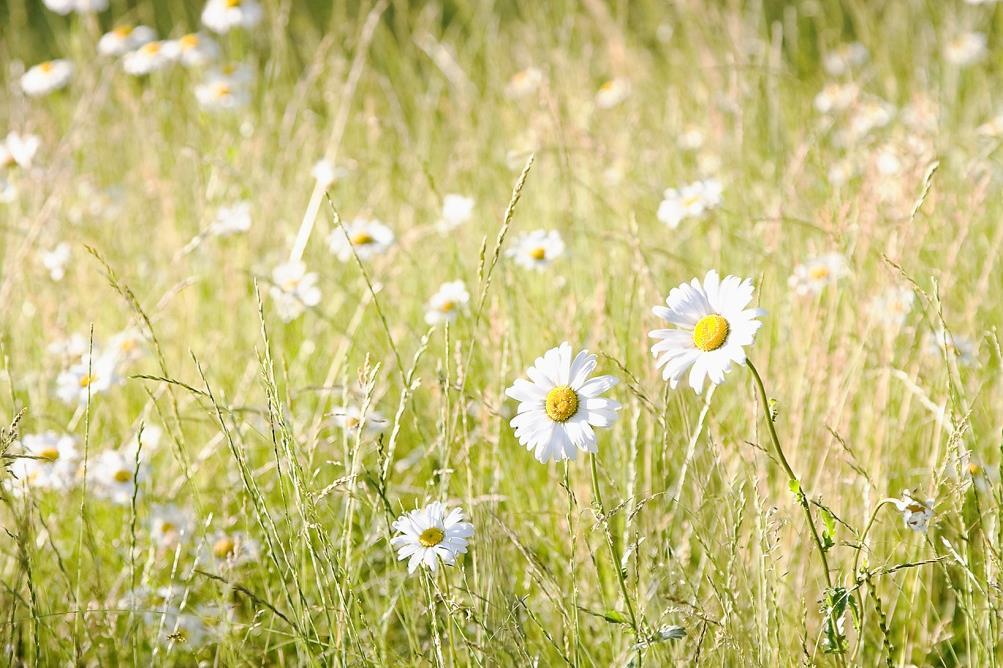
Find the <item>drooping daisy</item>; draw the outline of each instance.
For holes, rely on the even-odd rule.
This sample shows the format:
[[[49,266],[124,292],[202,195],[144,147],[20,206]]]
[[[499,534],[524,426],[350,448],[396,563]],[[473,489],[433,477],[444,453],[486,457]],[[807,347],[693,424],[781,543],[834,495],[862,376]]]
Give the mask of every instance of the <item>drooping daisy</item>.
[[[475,203],[473,198],[457,194],[446,194],[443,199],[442,212],[437,228],[440,233],[446,234],[470,220]]]
[[[40,145],[40,140],[38,136],[31,134],[22,134],[15,132],[9,132],[5,139],[0,144],[0,169],[19,167],[23,169],[30,169],[35,155]]]
[[[708,179],[688,184],[679,189],[669,188],[664,191],[663,199],[658,208],[657,219],[674,230],[684,220],[690,218],[698,218],[721,204],[723,187],[717,179]]]
[[[544,81],[544,77],[543,73],[540,69],[530,66],[516,73],[509,81],[505,89],[506,95],[510,98],[516,99],[525,97],[536,91]]]
[[[109,389],[120,381],[116,368],[117,362],[113,355],[102,354],[86,355],[81,360],[59,374],[56,381],[57,385],[56,392],[58,397],[67,404],[74,404],[85,405],[88,399]]]
[[[98,43],[98,52],[103,55],[120,56],[137,49],[146,44],[156,40],[156,32],[151,28],[144,25],[133,26],[129,25],[121,25],[106,33],[101,37]]]
[[[43,433],[25,435],[20,441],[24,457],[17,457],[11,465],[10,470],[16,480],[12,482],[12,488],[20,490],[25,487],[41,489],[66,490],[75,483],[79,457],[75,438],[69,435],[48,431]]]
[[[833,285],[840,279],[850,274],[845,257],[838,253],[829,253],[824,255],[812,258],[796,267],[788,281],[789,286],[799,295],[820,294],[826,286]]]
[[[146,468],[141,458],[137,482],[136,448],[128,447],[118,450],[107,450],[99,454],[89,468],[90,474],[94,476],[94,483],[92,487],[94,493],[119,505],[130,505],[138,483],[144,481]]]
[[[423,508],[414,510],[404,514],[391,525],[398,534],[391,539],[391,543],[397,550],[399,562],[408,558],[408,573],[413,574],[421,564],[433,572],[437,571],[440,559],[445,565],[454,565],[457,556],[466,553],[468,541],[474,534],[473,524],[464,521],[464,514],[462,508],[455,508],[447,513],[447,507],[442,502],[433,502]]]
[[[23,74],[20,80],[21,88],[26,95],[33,97],[43,96],[67,86],[73,75],[73,65],[69,60],[57,59],[43,62],[32,67]]]
[[[378,434],[384,432],[389,426],[389,421],[379,411],[369,408],[363,420],[362,410],[357,406],[335,407],[330,414],[334,425],[342,430],[355,433],[361,428],[368,434]]]
[[[269,292],[279,316],[284,322],[290,322],[300,316],[306,308],[314,307],[321,302],[321,293],[317,285],[318,277],[316,273],[306,271],[306,265],[300,261],[291,261],[277,265],[272,272],[272,285]]]
[[[916,532],[922,533],[927,531],[928,525],[933,516],[934,499],[927,499],[925,502],[916,498],[913,493],[907,490],[903,494],[901,499],[895,499],[895,505],[902,514],[904,523],[908,528]]]
[[[314,164],[311,170],[311,174],[321,189],[326,190],[332,185],[343,178],[348,175],[348,170],[344,167],[337,166],[329,160],[325,159],[321,159]]]
[[[260,544],[244,532],[236,531],[226,531],[220,530],[210,537],[203,549],[202,560],[210,560],[220,567],[235,568],[257,560],[260,553]]]
[[[828,82],[814,99],[814,107],[819,113],[826,114],[842,111],[850,107],[857,99],[859,95],[859,87],[853,83]]]
[[[213,39],[200,33],[189,33],[169,42],[166,47],[171,56],[186,67],[201,67],[216,61],[220,55],[220,47]]]
[[[527,372],[529,380],[517,379],[512,386],[506,389],[506,395],[520,402],[516,416],[510,422],[520,443],[533,452],[537,460],[543,463],[568,459],[575,460],[578,450],[597,453],[597,439],[593,427],[610,427],[616,420],[621,406],[617,401],[600,396],[619,382],[612,376],[589,377],[596,367],[596,357],[583,350],[572,358],[572,347],[566,342],[542,355]]]
[[[362,218],[358,218],[344,225],[344,229],[336,228],[329,234],[328,239],[329,248],[343,263],[352,259],[352,248],[361,260],[366,260],[387,250],[393,245],[395,238],[393,231],[379,220]]]
[[[194,515],[188,510],[170,504],[162,505],[153,505],[149,526],[151,540],[160,549],[174,550],[183,540],[191,536],[195,523]]]
[[[251,226],[250,202],[241,201],[232,205],[219,207],[213,222],[209,227],[210,234],[217,236],[228,236],[248,231]]]
[[[886,290],[873,298],[869,306],[870,315],[875,322],[887,329],[897,330],[904,324],[915,300],[915,295],[912,290],[902,287],[895,287]]]
[[[977,32],[965,32],[957,35],[946,43],[944,50],[944,57],[947,62],[959,66],[967,66],[981,61],[987,54],[987,39],[985,34]]]
[[[65,242],[61,242],[50,250],[44,250],[38,253],[39,261],[49,274],[51,280],[58,282],[62,280],[65,275],[65,268],[70,258],[71,252],[71,248],[69,244]]]
[[[963,336],[954,335],[941,328],[937,332],[929,331],[924,337],[924,352],[928,355],[937,357],[942,359],[945,352],[956,359],[957,363],[962,366],[973,366],[976,361],[977,346],[972,340]]]
[[[123,69],[129,74],[137,76],[143,76],[162,69],[174,62],[169,48],[165,48],[166,41],[148,41],[138,48],[125,54],[122,61]]]
[[[208,0],[201,16],[202,23],[215,32],[220,33],[226,33],[235,28],[251,29],[260,22],[263,16],[263,9],[257,0]]]
[[[565,245],[561,236],[556,230],[537,230],[524,233],[513,240],[513,243],[505,255],[512,258],[518,264],[527,269],[543,270],[565,253]]]
[[[730,275],[721,280],[717,272],[712,270],[707,272],[703,282],[696,278],[671,290],[666,300],[666,306],[657,306],[652,310],[657,317],[676,327],[675,329],[658,329],[650,332],[649,337],[659,340],[650,347],[663,378],[675,389],[685,373],[689,371],[688,382],[697,393],[701,392],[706,378],[716,385],[722,383],[733,363],[744,364],[746,360],[744,347],[752,344],[762,323],[757,319],[766,313],[759,308],[747,308],[753,297],[753,286],[750,278],[744,280]]]
[[[629,80],[621,78],[613,78],[603,83],[599,88],[595,96],[595,102],[597,107],[601,109],[609,109],[618,105],[624,101],[630,94],[631,89]]]
[[[104,12],[108,7],[108,0],[43,0],[46,7],[56,13],[65,16],[72,12],[84,14]]]
[[[869,57],[868,49],[858,41],[841,45],[834,50],[826,54],[823,60],[823,66],[826,72],[833,76],[840,76],[866,63]]]
[[[436,325],[446,322],[454,322],[460,313],[466,310],[469,302],[470,296],[463,281],[445,282],[429,301],[426,307],[425,320],[428,325]]]

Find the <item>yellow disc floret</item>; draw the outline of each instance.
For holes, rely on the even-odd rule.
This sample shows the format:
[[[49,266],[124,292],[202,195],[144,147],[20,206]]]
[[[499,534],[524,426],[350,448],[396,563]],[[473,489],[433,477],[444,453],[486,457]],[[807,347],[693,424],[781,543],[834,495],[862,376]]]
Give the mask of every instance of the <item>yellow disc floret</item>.
[[[575,415],[578,410],[579,402],[578,395],[568,386],[557,386],[550,390],[546,397],[545,406],[547,415],[553,420],[557,422],[565,422]]]
[[[720,315],[714,314],[705,316],[698,321],[693,332],[693,340],[696,347],[702,351],[709,352],[720,348],[726,342],[730,329],[728,321]]]
[[[445,535],[442,529],[435,527],[431,527],[424,530],[419,536],[418,540],[421,545],[426,548],[431,548],[441,543],[444,539]]]

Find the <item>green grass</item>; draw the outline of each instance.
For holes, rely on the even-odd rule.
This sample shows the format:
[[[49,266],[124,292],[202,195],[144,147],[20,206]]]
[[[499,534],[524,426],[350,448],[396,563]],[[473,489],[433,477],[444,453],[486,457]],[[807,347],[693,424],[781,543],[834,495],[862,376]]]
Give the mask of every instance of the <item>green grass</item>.
[[[137,80],[93,51],[99,34],[124,20],[144,22],[173,37],[197,28],[201,5],[118,2],[96,18],[58,16],[33,1],[15,0],[0,9],[0,61],[7,93],[0,128],[38,134],[42,143],[31,172],[10,173],[20,197],[0,207],[0,417],[22,436],[50,430],[72,434],[92,470],[100,453],[135,444],[140,424],[165,430],[159,446],[141,450],[140,487],[133,503],[114,504],[78,481],[70,490],[0,495],[0,650],[12,665],[628,665],[879,665],[996,666],[1000,655],[1001,447],[1001,171],[999,141],[975,130],[1001,111],[1003,8],[952,2],[490,2],[475,0],[381,5],[365,29],[369,3],[269,3],[261,27],[219,37],[228,60],[250,62],[258,74],[251,105],[232,114],[203,112],[195,102],[197,73],[177,67]],[[647,332],[661,325],[650,312],[675,286],[711,269],[753,278],[765,322],[749,352],[777,409],[776,431],[820,533],[825,508],[838,518],[827,557],[834,586],[849,589],[863,624],[846,612],[846,653],[824,653],[826,582],[809,527],[772,444],[753,376],[738,366],[713,393],[668,388],[653,365]],[[513,437],[504,390],[548,349],[564,341],[599,354],[599,372],[619,376],[620,420],[600,435],[596,460],[540,464]],[[352,169],[328,194],[340,217],[379,217],[398,237],[391,251],[363,263],[338,261],[326,248],[334,214],[323,200],[303,260],[319,277],[322,302],[289,324],[278,318],[269,295],[271,269],[288,257],[314,189],[310,166],[325,155]],[[75,333],[102,343],[130,325],[146,332],[145,356],[129,368],[126,380],[77,410],[55,396],[61,364],[46,347]],[[409,576],[388,542],[396,516],[435,499],[462,506],[476,531],[455,568]],[[843,78],[896,107],[895,119],[855,143],[839,139],[853,110],[825,119],[812,105],[826,81],[823,55],[852,40],[868,47],[870,60]],[[231,629],[196,650],[163,640],[168,616],[122,606],[130,589],[173,584],[185,606],[234,605]],[[673,231],[655,219],[663,189],[713,175],[725,184],[722,207]],[[527,272],[504,255],[516,234],[541,228],[560,230],[569,251],[544,272]],[[797,296],[786,282],[798,263],[827,251],[845,254],[851,273],[818,295]],[[17,85],[22,67],[53,57],[71,58],[77,71],[67,91],[26,99]],[[193,511],[198,525],[177,550],[158,550],[148,532],[153,506],[165,502]],[[471,294],[471,310],[448,329],[424,325],[424,305],[441,283],[461,278]],[[194,560],[224,527],[260,542],[257,558],[234,568]],[[909,531],[894,506],[881,506],[863,544],[860,537],[880,501],[908,489],[937,502],[928,533]],[[218,205],[250,201],[251,231],[186,247],[210,222]],[[392,422],[386,433],[357,438],[333,427],[330,413],[343,404],[378,410]],[[963,28],[988,35],[988,58],[963,69],[944,62],[944,44]],[[917,297],[901,329],[871,315],[869,301],[889,288],[907,288]],[[435,228],[446,192],[477,199],[472,220],[445,237]],[[928,351],[923,340],[941,327],[974,343],[974,364]],[[511,76],[532,64],[547,76],[539,92],[514,101],[504,93]],[[36,257],[62,240],[73,245],[65,279],[54,283]],[[631,95],[613,109],[594,108],[595,90],[614,75],[631,81]],[[978,490],[961,457],[968,450],[985,466],[989,488]],[[900,157],[899,173],[882,177],[874,162],[885,148]],[[860,168],[845,184],[832,185],[828,171],[846,159]],[[699,150],[680,149],[676,138],[693,126],[705,135]],[[536,157],[513,208],[513,190],[531,153]],[[683,626],[685,637],[662,640],[658,631]]]

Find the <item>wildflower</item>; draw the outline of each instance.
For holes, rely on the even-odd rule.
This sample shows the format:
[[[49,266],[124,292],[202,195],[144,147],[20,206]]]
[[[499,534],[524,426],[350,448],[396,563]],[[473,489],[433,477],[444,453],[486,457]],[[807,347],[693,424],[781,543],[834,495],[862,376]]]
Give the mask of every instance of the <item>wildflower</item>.
[[[434,502],[421,509],[417,509],[404,514],[391,525],[398,534],[391,539],[391,543],[398,551],[398,560],[408,559],[408,573],[413,574],[422,563],[432,572],[436,572],[440,560],[447,565],[454,565],[457,556],[466,553],[468,540],[474,533],[473,524],[463,521],[464,515],[461,508],[455,508],[448,512],[446,506],[440,502]]]
[[[47,346],[46,351],[49,354],[58,357],[64,362],[70,364],[81,361],[88,353],[91,346],[89,339],[78,333],[76,333],[66,338],[54,341]],[[96,350],[99,347],[96,342],[94,346]]]
[[[512,386],[506,389],[506,395],[520,402],[516,416],[510,422],[520,443],[529,450],[534,450],[536,459],[542,463],[567,459],[576,460],[577,450],[597,453],[597,440],[593,427],[610,427],[616,420],[621,406],[617,401],[600,396],[619,382],[612,376],[589,377],[596,367],[596,357],[583,349],[573,359],[571,346],[566,342],[542,355],[527,372],[529,380],[517,379]]]
[[[947,62],[959,66],[967,66],[983,60],[987,54],[987,40],[985,34],[977,32],[963,32],[948,41],[944,48],[944,57]]]
[[[276,266],[272,273],[272,286],[270,290],[270,294],[280,318],[285,322],[290,322],[300,316],[306,308],[314,307],[321,302],[321,293],[317,285],[318,277],[316,273],[306,271],[306,265],[300,261],[289,261]]]
[[[894,500],[895,505],[903,515],[903,521],[907,527],[916,532],[926,532],[930,521],[933,515],[933,511],[934,499],[929,499],[924,502],[915,498],[911,492],[907,490],[903,494],[902,498]]]
[[[971,339],[961,336],[957,336],[941,328],[936,332],[927,332],[924,341],[924,350],[927,355],[941,357],[946,353],[954,357],[961,366],[973,366],[976,362],[977,345]]]
[[[48,271],[51,280],[58,282],[62,280],[65,275],[65,268],[70,258],[71,250],[69,243],[61,242],[52,249],[45,251],[41,251],[38,256],[39,260],[44,268]]]
[[[259,557],[260,549],[259,543],[244,532],[228,532],[220,530],[216,532],[203,547],[202,554],[202,560],[210,559],[218,566],[233,568],[256,561]]]
[[[94,491],[98,495],[120,505],[130,505],[137,490],[138,481],[145,478],[145,467],[141,463],[137,474],[136,447],[127,447],[120,450],[107,450],[99,454],[91,466],[95,478]]]
[[[158,548],[172,550],[176,548],[182,540],[190,536],[194,527],[194,517],[190,511],[169,504],[153,506],[149,527],[151,539]]]
[[[527,269],[541,270],[547,267],[565,252],[565,245],[558,231],[535,230],[521,235],[513,241],[513,246],[506,252],[507,256],[513,258],[516,263]]]
[[[58,59],[43,62],[32,67],[22,75],[20,82],[23,92],[27,95],[33,97],[43,96],[67,86],[73,75],[73,65],[68,60]]]
[[[869,55],[867,48],[859,42],[854,42],[841,45],[833,51],[826,54],[823,60],[823,66],[826,72],[833,76],[840,76],[855,68],[867,62]]]
[[[189,33],[167,43],[165,47],[170,55],[185,67],[200,67],[216,61],[220,54],[220,47],[213,39],[200,33]]]
[[[379,220],[362,218],[357,218],[342,227],[335,228],[328,237],[329,249],[343,262],[348,262],[353,256],[353,248],[360,259],[366,260],[387,250],[393,245],[395,239],[393,231]]]
[[[251,29],[260,22],[263,16],[263,9],[257,0],[208,0],[201,16],[202,23],[215,32],[220,33],[226,33],[235,28]]]
[[[251,225],[250,203],[246,201],[241,201],[229,206],[223,206],[218,209],[213,223],[209,227],[209,233],[218,236],[228,236],[248,231]]]
[[[744,364],[746,360],[744,347],[751,345],[762,323],[756,319],[766,313],[758,308],[746,308],[753,298],[753,287],[750,279],[743,280],[730,275],[721,281],[716,270],[707,271],[703,282],[696,278],[671,290],[666,300],[666,306],[655,306],[652,313],[677,328],[652,330],[648,336],[659,341],[650,348],[656,359],[656,367],[661,369],[663,378],[675,389],[683,375],[689,370],[688,383],[699,394],[707,377],[714,385],[721,384],[732,363]]]
[[[850,107],[857,99],[859,95],[859,88],[855,83],[828,82],[814,99],[814,107],[819,113],[826,114],[842,111]]]
[[[979,458],[970,450],[965,449],[960,455],[960,459],[959,463],[962,473],[962,480],[967,483],[969,480],[976,490],[981,493],[987,493],[991,486],[990,478],[995,479],[999,471],[990,469],[986,466],[984,461]]]
[[[84,14],[89,13],[98,13],[104,11],[108,8],[108,0],[43,0],[46,7],[56,13],[65,16],[72,12]]]
[[[835,284],[839,280],[849,274],[847,263],[843,255],[836,253],[829,253],[824,255],[812,258],[797,266],[788,281],[789,286],[799,295],[820,294],[826,286]]]
[[[470,220],[475,203],[474,199],[466,196],[455,194],[448,194],[444,196],[441,217],[437,227],[440,232],[445,234],[451,231]]]
[[[512,76],[507,85],[505,90],[506,94],[509,98],[516,99],[526,97],[536,91],[544,81],[544,77],[543,73],[540,69],[531,66],[524,69]]]
[[[129,74],[140,76],[147,75],[164,68],[174,61],[169,48],[165,48],[165,41],[151,41],[144,44],[135,50],[125,54],[122,62],[124,71]]]
[[[904,324],[908,315],[912,308],[915,298],[913,291],[907,288],[896,287],[888,289],[873,298],[869,306],[869,311],[873,320],[886,328],[896,330]]]
[[[311,174],[321,189],[326,190],[336,182],[347,176],[348,172],[346,168],[337,166],[327,159],[321,159],[314,164],[311,170]]]
[[[133,328],[129,328],[118,333],[109,340],[108,345],[104,350],[104,354],[111,356],[115,361],[117,368],[138,361],[146,355],[146,339],[140,330]]]
[[[120,56],[137,49],[146,44],[156,40],[156,33],[152,28],[142,25],[133,26],[129,25],[123,25],[115,28],[101,37],[97,46],[99,54],[113,56]]]
[[[170,647],[176,651],[180,650],[193,652],[204,646],[209,639],[208,631],[200,618],[196,615],[173,608],[168,608],[159,612],[157,616],[160,621],[158,625],[160,642]]]
[[[688,184],[679,189],[671,188],[665,190],[663,200],[659,206],[657,214],[658,220],[674,229],[684,220],[690,218],[699,218],[709,211],[719,206],[722,200],[722,184],[714,178]]]
[[[601,109],[608,109],[618,105],[626,99],[630,93],[630,84],[628,80],[620,78],[614,78],[603,83],[598,90],[595,96],[595,102],[597,107]]]
[[[461,311],[466,311],[470,298],[463,281],[454,281],[442,284],[438,291],[433,295],[426,307],[425,320],[428,325],[436,325],[446,322],[454,322],[457,318]]]
[[[10,132],[0,144],[0,169],[15,167],[28,170],[32,165],[34,157],[40,145],[40,139],[35,135],[27,134],[23,135],[16,132]]]
[[[331,413],[335,426],[347,432],[357,432],[360,428],[370,434],[376,434],[384,432],[389,426],[389,422],[380,412],[370,408],[363,418],[362,411],[356,406],[335,407]]]
[[[116,371],[117,361],[114,356],[101,354],[85,354],[83,358],[58,375],[56,394],[64,403],[84,405],[88,402],[88,398],[106,391],[119,382],[120,379]]]
[[[203,108],[215,111],[230,111],[244,107],[251,101],[250,85],[254,78],[253,70],[245,66],[232,66],[209,72],[203,81],[195,87],[196,99]]]
[[[9,469],[16,479],[15,489],[24,486],[41,489],[66,490],[75,482],[79,457],[75,437],[46,430],[42,433],[25,435],[20,442],[25,456],[16,458]]]

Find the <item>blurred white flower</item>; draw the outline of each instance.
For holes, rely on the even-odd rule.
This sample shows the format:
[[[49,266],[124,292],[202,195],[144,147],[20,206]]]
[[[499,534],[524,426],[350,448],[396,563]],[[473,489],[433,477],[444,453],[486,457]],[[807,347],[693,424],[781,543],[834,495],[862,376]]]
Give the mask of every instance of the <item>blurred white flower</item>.
[[[527,269],[542,270],[547,267],[565,252],[565,245],[561,236],[556,230],[537,230],[524,233],[515,238],[506,255],[511,258],[519,265]]]
[[[43,266],[48,272],[52,280],[58,282],[62,280],[65,275],[65,268],[71,256],[71,248],[69,244],[65,242],[60,242],[53,249],[39,252],[39,260]]]
[[[103,55],[118,56],[123,55],[156,40],[156,32],[151,28],[144,25],[133,26],[129,25],[121,25],[103,35],[98,42],[98,52]]]
[[[379,220],[363,218],[357,218],[343,226],[345,228],[338,227],[332,230],[328,237],[329,249],[343,262],[351,261],[353,248],[360,259],[365,260],[385,252],[393,245],[395,238],[393,231]]]
[[[16,479],[11,482],[11,488],[20,492],[25,487],[41,489],[66,490],[75,483],[79,456],[75,438],[70,435],[47,431],[39,434],[26,434],[20,441],[25,457],[18,457],[11,462],[10,471]]]
[[[335,407],[330,414],[333,424],[344,431],[357,432],[361,426],[367,434],[376,434],[384,432],[389,426],[389,421],[380,412],[370,408],[365,415],[364,423],[361,409],[356,406],[346,406],[342,407]]]
[[[201,551],[200,561],[213,561],[217,566],[233,568],[257,561],[260,553],[260,546],[258,542],[245,533],[237,531],[231,532],[219,530],[211,537]]]
[[[122,61],[123,69],[129,74],[137,76],[143,76],[162,69],[169,65],[174,61],[170,50],[163,41],[150,41],[136,49],[125,54]]]
[[[255,27],[263,17],[263,9],[257,0],[208,0],[201,16],[202,23],[215,32],[220,33],[226,33],[235,28],[242,28],[247,29]]]
[[[974,64],[984,59],[987,54],[987,39],[985,34],[977,32],[965,32],[957,35],[948,41],[944,48],[944,57],[946,61],[954,65],[963,66]]]
[[[88,398],[106,391],[118,383],[120,379],[116,371],[117,363],[116,356],[97,353],[89,356],[85,354],[81,360],[59,374],[57,378],[56,394],[64,403],[84,405],[88,402]]]
[[[168,608],[165,610],[159,611],[157,615],[160,642],[176,652],[194,652],[203,647],[211,640],[209,633],[199,616],[173,608]]]
[[[171,504],[162,505],[158,504],[152,507],[149,528],[152,542],[159,548],[173,550],[184,540],[190,537],[195,525],[195,518],[190,510],[180,508]]]
[[[81,13],[100,13],[108,8],[108,0],[43,0],[46,7],[57,14],[63,15],[67,15],[72,12]]]
[[[129,328],[118,333],[109,340],[108,345],[104,350],[104,354],[112,357],[115,361],[117,367],[122,367],[140,360],[146,355],[146,339],[140,330],[133,328]]]
[[[798,295],[817,294],[821,293],[826,286],[833,285],[840,279],[850,274],[845,257],[838,253],[829,253],[824,255],[812,258],[797,266],[788,281],[789,285]]]
[[[272,286],[269,291],[279,317],[285,322],[290,322],[300,316],[306,308],[318,305],[321,300],[321,293],[317,285],[318,275],[314,273],[306,271],[306,265],[300,261],[291,261],[277,265],[272,272]]]
[[[444,195],[441,217],[437,225],[439,232],[445,234],[451,231],[470,220],[476,202],[473,198],[453,193]]]
[[[833,76],[840,76],[867,62],[869,55],[867,48],[858,42],[840,45],[837,49],[826,54],[823,60],[823,66],[826,72]]]
[[[210,110],[229,111],[245,107],[251,100],[250,85],[255,77],[252,69],[246,66],[231,66],[209,72],[201,83],[195,86],[195,95],[200,105],[204,108]]]
[[[930,356],[942,358],[945,353],[954,357],[961,366],[973,366],[977,360],[976,356],[977,348],[975,342],[968,338],[951,334],[942,328],[935,332],[931,331],[927,332],[924,339],[924,352]]]
[[[460,313],[466,311],[470,298],[463,281],[445,282],[431,298],[426,307],[425,320],[428,325],[436,325],[446,322],[454,322]]]
[[[873,298],[869,305],[869,314],[874,321],[885,329],[894,330],[901,328],[913,306],[915,295],[912,290],[902,287],[894,287],[886,290]]]
[[[200,67],[216,61],[220,55],[220,47],[214,40],[207,36],[199,33],[189,33],[169,42],[165,47],[170,55],[186,67]]]
[[[524,69],[512,76],[507,85],[505,91],[507,96],[514,99],[526,97],[536,91],[544,81],[544,77],[543,73],[540,69],[531,66]]]
[[[23,169],[29,169],[32,165],[34,157],[40,145],[40,139],[35,134],[22,134],[15,132],[9,132],[5,139],[0,144],[0,169],[17,166]]]
[[[608,109],[618,105],[624,101],[630,95],[631,89],[629,80],[621,78],[614,78],[603,83],[599,88],[595,96],[595,102],[597,107],[601,109]]]
[[[311,174],[321,189],[326,190],[333,184],[347,176],[348,172],[346,168],[338,166],[326,159],[321,159],[314,164],[311,170]]]
[[[686,126],[677,139],[677,144],[679,148],[685,151],[694,151],[698,150],[703,146],[705,139],[703,130],[699,127],[694,125]]]
[[[136,447],[127,447],[120,450],[107,450],[100,453],[88,468],[89,474],[94,476],[92,488],[95,494],[120,505],[128,505],[132,503],[132,499],[137,490],[137,472]],[[140,482],[145,479],[146,466],[141,460],[138,469],[138,478]]]
[[[417,509],[406,513],[393,522],[393,528],[397,534],[389,541],[397,549],[399,562],[408,558],[408,573],[413,574],[421,564],[436,573],[440,561],[447,565],[454,565],[457,556],[466,553],[468,540],[474,533],[473,525],[464,521],[464,515],[461,508],[455,508],[447,513],[447,507],[442,502],[434,502],[421,509]]]
[[[250,202],[241,201],[228,206],[219,207],[213,222],[209,227],[210,234],[217,236],[228,236],[248,231],[251,226]]]
[[[904,523],[911,530],[922,533],[927,531],[928,525],[933,516],[934,499],[929,499],[924,502],[914,497],[912,493],[908,490],[903,493],[901,498],[894,501],[895,505],[902,514]]]
[[[20,80],[21,88],[26,95],[33,97],[43,96],[67,86],[72,78],[74,69],[72,63],[63,59],[42,62],[32,67],[23,74]]]
[[[66,338],[54,341],[47,346],[46,351],[49,354],[60,358],[64,363],[73,363],[81,361],[88,352],[91,344],[88,338],[78,333],[75,333]],[[95,351],[99,350],[99,345],[95,340],[94,345]]]
[[[852,106],[859,96],[859,88],[855,83],[828,82],[814,99],[814,107],[819,113],[826,114],[842,111]]]
[[[708,179],[688,184],[679,189],[669,188],[664,191],[663,199],[659,206],[657,214],[658,220],[673,229],[677,228],[682,221],[689,218],[699,218],[709,211],[720,206],[722,200],[723,186],[717,179]]]

